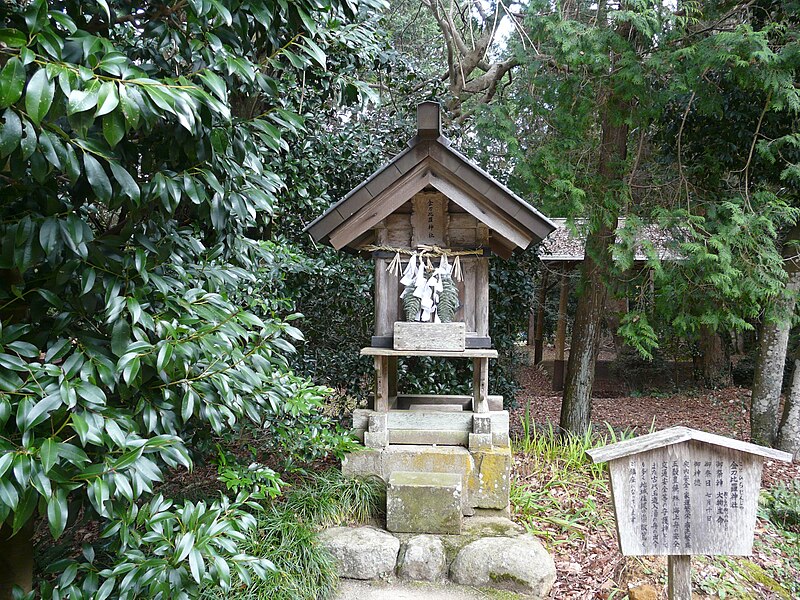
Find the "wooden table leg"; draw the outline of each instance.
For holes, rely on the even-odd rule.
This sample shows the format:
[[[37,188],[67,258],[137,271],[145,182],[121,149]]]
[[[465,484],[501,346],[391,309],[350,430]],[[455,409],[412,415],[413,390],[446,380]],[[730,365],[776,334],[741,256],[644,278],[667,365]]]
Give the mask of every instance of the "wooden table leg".
[[[387,356],[375,356],[375,399],[374,410],[380,412],[388,412],[389,408],[389,361]]]
[[[389,409],[395,409],[397,404],[398,388],[398,357],[394,356],[392,357],[388,357],[387,365],[388,371],[388,401]]]
[[[475,358],[473,361],[473,404],[472,408],[475,413],[489,413],[488,398],[488,358]]]

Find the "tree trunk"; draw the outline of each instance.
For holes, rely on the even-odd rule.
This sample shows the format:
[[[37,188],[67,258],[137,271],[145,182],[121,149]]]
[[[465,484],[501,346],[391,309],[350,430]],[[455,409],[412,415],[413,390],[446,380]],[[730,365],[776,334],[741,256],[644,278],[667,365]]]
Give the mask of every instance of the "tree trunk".
[[[534,354],[534,364],[537,365],[542,362],[543,354],[544,329],[545,319],[545,309],[547,296],[548,276],[548,270],[543,270],[540,280],[540,286],[538,296],[535,337]]]
[[[789,297],[783,296],[776,301],[774,309],[766,314],[762,325],[751,398],[751,438],[754,443],[774,447],[777,436],[777,426],[786,355],[791,323],[791,316],[794,311],[796,293],[800,285],[800,272],[793,271],[789,275],[787,286]]]
[[[794,361],[794,372],[791,387],[787,398],[786,399],[783,413],[777,436],[777,448],[786,452],[793,454],[796,461],[800,461],[800,357],[795,356]]]
[[[596,256],[601,259],[596,262],[587,251],[583,264],[582,275],[582,293],[579,298],[574,322],[559,424],[563,433],[581,435],[588,430],[591,421],[591,397],[595,373],[596,356],[598,352],[607,290],[605,280],[603,262],[608,260],[608,251],[614,240],[615,231],[604,225],[600,230],[587,237],[587,250],[591,242],[598,253]]]
[[[601,225],[587,235],[581,273],[581,286],[573,329],[560,417],[562,435],[572,434],[581,435],[588,430],[591,420],[591,397],[607,292],[607,282],[611,264],[610,248],[614,245],[620,203],[615,198],[610,201],[597,199],[604,204]],[[622,170],[627,150],[628,127],[620,116],[631,109],[619,102],[612,94],[606,101],[603,109],[602,136],[598,169],[600,184],[598,188],[604,193],[618,195],[622,184]]]
[[[34,518],[30,520],[15,536],[11,537],[11,527],[5,524],[0,525],[0,600],[11,600],[13,596],[12,591],[15,586],[19,586],[24,592],[28,592],[32,589],[33,567],[33,542]]]
[[[732,379],[728,349],[721,335],[715,332],[706,326],[702,326],[700,332],[700,347],[702,354],[701,366],[702,370],[702,378],[705,385],[709,387],[726,387],[732,385]]]

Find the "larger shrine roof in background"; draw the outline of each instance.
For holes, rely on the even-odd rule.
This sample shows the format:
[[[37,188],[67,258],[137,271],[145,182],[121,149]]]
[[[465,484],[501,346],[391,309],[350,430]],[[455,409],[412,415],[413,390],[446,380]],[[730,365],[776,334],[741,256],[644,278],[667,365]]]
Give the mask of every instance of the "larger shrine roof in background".
[[[538,255],[542,261],[551,262],[579,262],[584,260],[585,234],[582,230],[583,221],[575,219],[575,228],[567,227],[567,219],[561,218],[550,219],[557,228],[547,236],[538,249]],[[671,232],[655,224],[646,224],[638,227],[636,231],[637,240],[634,258],[634,262],[646,262],[649,258],[645,250],[645,244],[652,247],[656,255],[662,260],[678,260],[679,255],[674,246],[675,239]],[[625,218],[619,218],[617,227],[618,231],[625,226]],[[620,243],[620,238],[618,233],[616,242]]]
[[[336,250],[347,246],[425,188],[434,188],[487,226],[509,250],[526,247],[543,239],[555,229],[554,224],[531,205],[450,146],[450,141],[441,134],[439,104],[432,102],[424,102],[418,106],[418,134],[409,142],[409,146],[305,228],[316,242],[329,242]]]

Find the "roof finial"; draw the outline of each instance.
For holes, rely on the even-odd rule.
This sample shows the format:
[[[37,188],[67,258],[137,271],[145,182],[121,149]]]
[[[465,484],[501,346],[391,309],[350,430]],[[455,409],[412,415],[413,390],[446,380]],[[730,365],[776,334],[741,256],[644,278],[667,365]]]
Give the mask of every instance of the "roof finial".
[[[431,101],[427,101],[419,104],[417,110],[417,133],[420,138],[437,139],[441,134],[441,128],[440,107],[439,103]]]

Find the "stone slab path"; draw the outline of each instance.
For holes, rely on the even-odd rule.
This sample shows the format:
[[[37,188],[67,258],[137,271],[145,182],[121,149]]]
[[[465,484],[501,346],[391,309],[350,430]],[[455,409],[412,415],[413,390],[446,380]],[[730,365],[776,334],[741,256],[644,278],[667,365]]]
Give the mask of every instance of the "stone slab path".
[[[373,581],[341,580],[338,592],[334,600],[510,600],[524,597],[517,594],[503,591],[490,591],[484,592],[475,588],[446,583],[399,582],[389,583]]]

